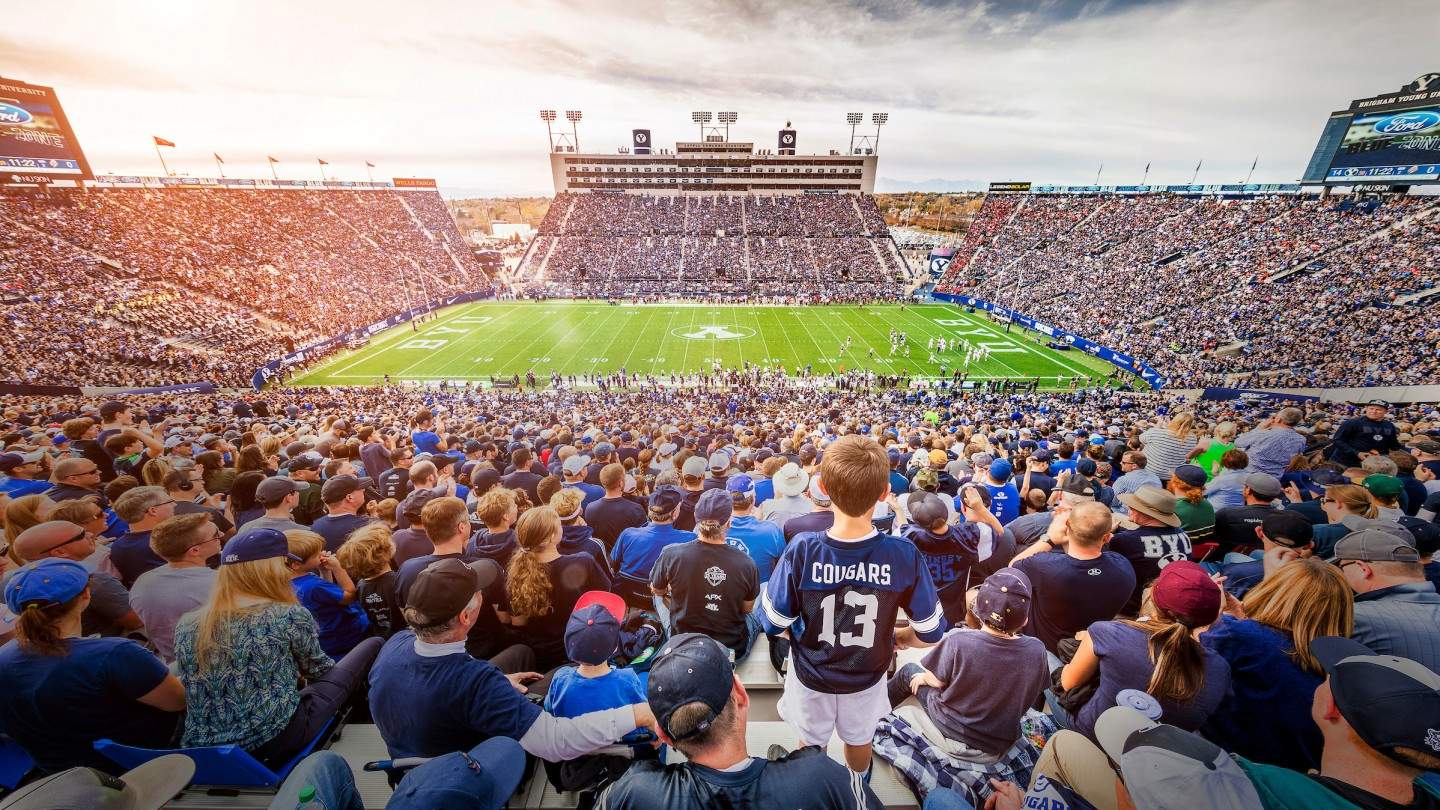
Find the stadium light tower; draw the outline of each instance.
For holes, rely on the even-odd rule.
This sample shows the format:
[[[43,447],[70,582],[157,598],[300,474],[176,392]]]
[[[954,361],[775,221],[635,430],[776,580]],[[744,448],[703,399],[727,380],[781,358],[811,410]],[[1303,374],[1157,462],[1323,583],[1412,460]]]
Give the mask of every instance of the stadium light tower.
[[[717,113],[718,118],[718,122],[725,125],[725,140],[728,144],[728,135],[729,125],[738,122],[738,112],[731,112],[721,112]]]
[[[864,118],[864,113],[848,113],[846,116],[846,122],[852,126],[852,135],[850,141],[850,145],[849,154],[854,154],[855,130],[856,126],[863,122]]]
[[[578,152],[578,122],[582,120],[582,111],[576,110],[566,110],[566,119],[572,123],[572,133],[574,137],[573,144],[574,151]]]
[[[541,110],[540,115],[541,119],[546,122],[547,128],[547,135],[549,138],[551,152],[555,152],[555,145],[554,136],[551,124],[556,120],[556,110]]]
[[[711,112],[698,112],[692,112],[692,121],[700,126],[700,141],[705,141],[705,129],[707,124],[711,121],[713,116]]]
[[[878,145],[880,134],[880,128],[888,122],[888,113],[872,113],[872,122],[877,127],[874,143],[874,149],[878,155]]]

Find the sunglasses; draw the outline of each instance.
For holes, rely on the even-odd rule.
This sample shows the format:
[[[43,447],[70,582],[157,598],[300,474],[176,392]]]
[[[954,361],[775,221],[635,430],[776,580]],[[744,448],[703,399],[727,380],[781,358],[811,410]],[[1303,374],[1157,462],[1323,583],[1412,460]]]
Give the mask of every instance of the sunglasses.
[[[35,558],[38,559],[53,551],[82,539],[87,533],[84,527],[76,526],[76,534],[63,541],[43,549],[36,553]]]

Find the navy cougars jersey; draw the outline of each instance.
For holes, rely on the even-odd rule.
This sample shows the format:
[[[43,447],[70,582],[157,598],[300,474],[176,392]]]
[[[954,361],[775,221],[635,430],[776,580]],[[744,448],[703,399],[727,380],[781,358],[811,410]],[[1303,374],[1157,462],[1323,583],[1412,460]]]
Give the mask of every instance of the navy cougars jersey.
[[[799,535],[784,549],[762,597],[764,623],[772,634],[790,630],[792,663],[801,682],[814,691],[832,694],[849,694],[865,690],[883,678],[890,663],[894,644],[894,625],[899,609],[904,607],[920,640],[938,643],[947,626],[925,559],[912,542],[878,532],[860,540],[840,541],[821,531]]]

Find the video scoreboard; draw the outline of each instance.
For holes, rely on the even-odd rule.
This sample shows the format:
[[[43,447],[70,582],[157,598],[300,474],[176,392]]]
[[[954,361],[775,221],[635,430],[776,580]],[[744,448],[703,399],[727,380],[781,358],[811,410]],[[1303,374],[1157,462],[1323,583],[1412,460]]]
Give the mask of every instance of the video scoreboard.
[[[1338,185],[1375,184],[1404,185],[1440,183],[1440,73],[1428,73],[1417,78],[1397,92],[1353,101],[1348,109],[1331,113],[1303,177],[1303,182]]]
[[[52,88],[0,78],[0,183],[43,184],[59,180],[92,180],[93,175]]]

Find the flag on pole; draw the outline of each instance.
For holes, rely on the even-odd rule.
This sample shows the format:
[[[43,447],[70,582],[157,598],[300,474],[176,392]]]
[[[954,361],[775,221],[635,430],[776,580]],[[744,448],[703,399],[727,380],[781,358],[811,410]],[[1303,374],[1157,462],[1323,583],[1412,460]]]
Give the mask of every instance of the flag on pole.
[[[1250,172],[1251,170],[1252,174],[1258,164],[1258,154],[1253,163]]]
[[[277,163],[281,162],[279,160],[269,156],[267,156],[269,163]]]
[[[367,168],[376,168],[375,164],[366,161],[365,164]]]
[[[153,139],[156,146],[175,147],[174,143],[157,136],[152,136]]]
[[[328,162],[317,158],[319,165],[328,165]]]
[[[1151,166],[1151,165],[1148,161],[1147,164],[1145,168],[1145,172],[1149,173],[1148,172]]]
[[[211,152],[217,163],[224,163],[223,159],[216,153]]]

